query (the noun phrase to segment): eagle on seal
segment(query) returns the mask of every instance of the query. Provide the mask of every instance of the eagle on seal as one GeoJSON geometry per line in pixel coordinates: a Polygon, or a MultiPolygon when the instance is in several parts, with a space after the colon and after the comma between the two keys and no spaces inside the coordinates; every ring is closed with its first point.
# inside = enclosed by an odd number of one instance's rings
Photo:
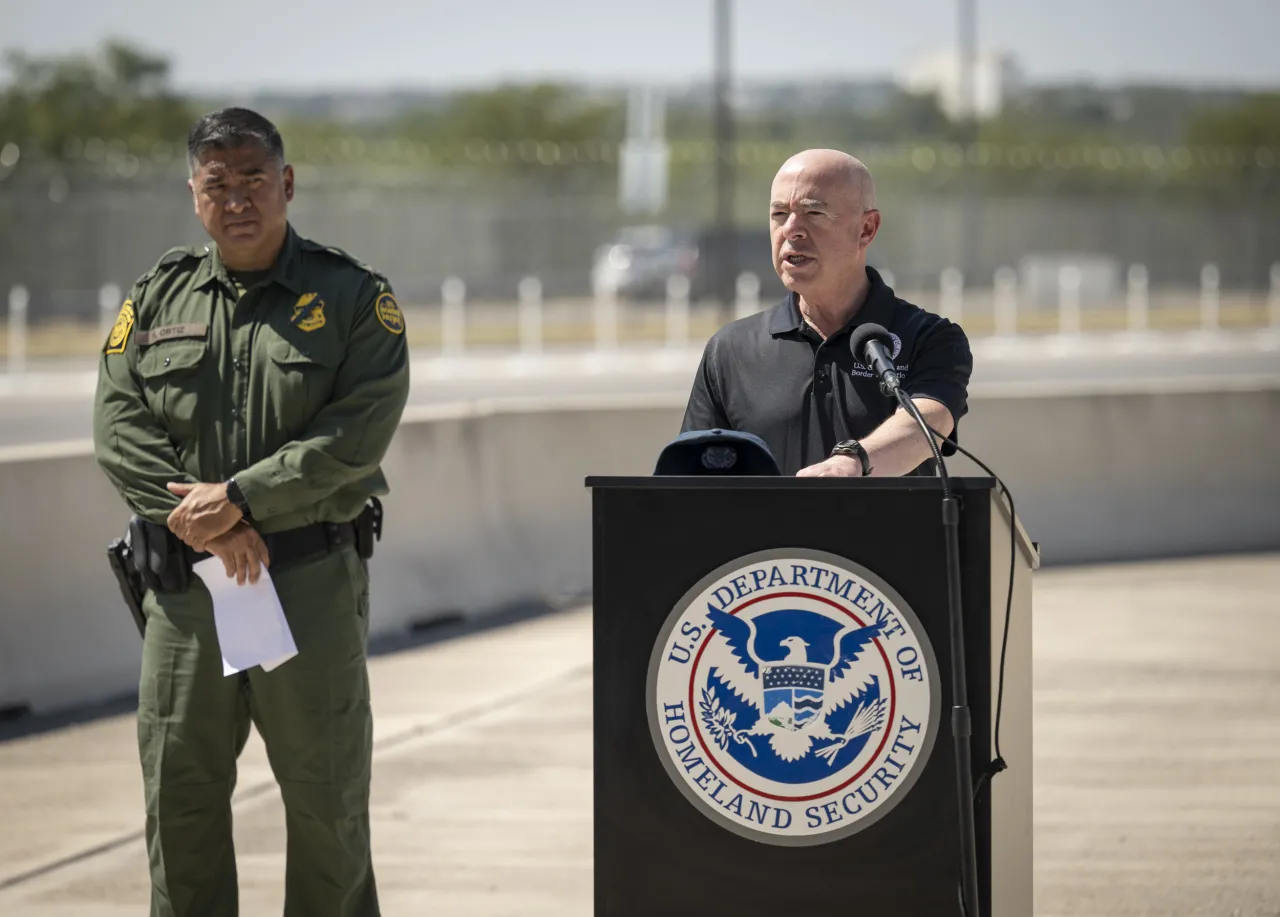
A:
{"type": "Polygon", "coordinates": [[[877,681],[874,675],[865,680],[853,677],[860,653],[882,632],[882,622],[862,627],[847,624],[834,637],[830,663],[809,661],[810,644],[796,634],[779,641],[787,656],[777,661],[763,660],[756,651],[757,631],[754,621],[711,608],[708,615],[716,632],[725,640],[738,664],[718,671],[719,677],[734,691],[759,710],[760,716],[747,735],[766,735],[774,752],[785,761],[796,761],[808,755],[815,741],[835,739],[815,752],[832,765],[839,750],[854,739],[883,725],[886,701],[882,698],[863,703],[841,735],[831,733],[826,718],[877,681]]]}

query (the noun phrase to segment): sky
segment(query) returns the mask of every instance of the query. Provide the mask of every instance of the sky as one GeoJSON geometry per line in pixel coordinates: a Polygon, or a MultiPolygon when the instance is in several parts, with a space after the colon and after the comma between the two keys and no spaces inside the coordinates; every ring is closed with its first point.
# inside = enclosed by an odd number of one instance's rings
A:
{"type": "MultiPolygon", "coordinates": [[[[449,2],[398,0],[222,0],[213,3],[153,0],[0,0],[0,48],[43,54],[90,50],[109,36],[123,38],[171,58],[176,86],[194,91],[440,88],[542,78],[592,83],[682,83],[707,77],[712,61],[712,0],[470,0],[449,2]]],[[[1107,84],[1129,81],[1280,88],[1280,0],[976,0],[979,48],[1013,53],[1030,79],[1039,82],[1084,78],[1107,84]]],[[[893,76],[910,57],[955,45],[959,0],[797,0],[734,0],[733,49],[735,73],[745,79],[893,76]]]]}

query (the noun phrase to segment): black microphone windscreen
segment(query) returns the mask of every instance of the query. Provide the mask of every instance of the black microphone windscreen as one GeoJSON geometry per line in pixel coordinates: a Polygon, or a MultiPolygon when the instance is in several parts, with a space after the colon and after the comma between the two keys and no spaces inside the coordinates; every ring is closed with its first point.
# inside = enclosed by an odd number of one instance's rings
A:
{"type": "Polygon", "coordinates": [[[873,323],[867,323],[859,326],[852,331],[850,338],[850,349],[855,359],[861,362],[868,362],[864,352],[866,343],[873,340],[878,341],[892,352],[893,344],[892,336],[883,326],[873,323]]]}

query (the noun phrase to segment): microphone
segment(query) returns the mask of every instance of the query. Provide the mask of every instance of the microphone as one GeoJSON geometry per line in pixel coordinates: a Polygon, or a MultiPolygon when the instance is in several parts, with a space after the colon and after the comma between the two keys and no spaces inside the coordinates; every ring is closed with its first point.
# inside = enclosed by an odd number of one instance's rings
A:
{"type": "Polygon", "coordinates": [[[869,366],[880,380],[883,393],[891,396],[899,390],[900,380],[892,362],[893,338],[885,328],[879,324],[869,323],[858,326],[850,335],[850,349],[855,359],[869,366]]]}

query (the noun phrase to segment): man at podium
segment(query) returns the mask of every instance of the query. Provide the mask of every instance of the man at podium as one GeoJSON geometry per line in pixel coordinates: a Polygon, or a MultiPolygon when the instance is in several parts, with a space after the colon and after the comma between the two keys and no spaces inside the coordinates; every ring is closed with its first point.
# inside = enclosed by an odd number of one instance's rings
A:
{"type": "MultiPolygon", "coordinates": [[[[889,331],[893,344],[891,358],[905,389],[934,430],[954,441],[958,420],[967,412],[967,388],[973,365],[968,341],[960,326],[898,298],[875,270],[867,266],[867,251],[882,224],[873,179],[863,162],[835,150],[807,150],[786,161],[772,183],[770,209],[773,265],[790,295],[777,306],[722,327],[708,342],[695,379],[682,425],[682,432],[720,428],[752,433],[764,440],[784,476],[891,476],[934,473],[930,447],[912,417],[881,391],[872,369],[850,351],[850,335],[860,324],[877,323],[889,331]]],[[[954,454],[954,447],[943,441],[943,455],[954,454]]]]}

